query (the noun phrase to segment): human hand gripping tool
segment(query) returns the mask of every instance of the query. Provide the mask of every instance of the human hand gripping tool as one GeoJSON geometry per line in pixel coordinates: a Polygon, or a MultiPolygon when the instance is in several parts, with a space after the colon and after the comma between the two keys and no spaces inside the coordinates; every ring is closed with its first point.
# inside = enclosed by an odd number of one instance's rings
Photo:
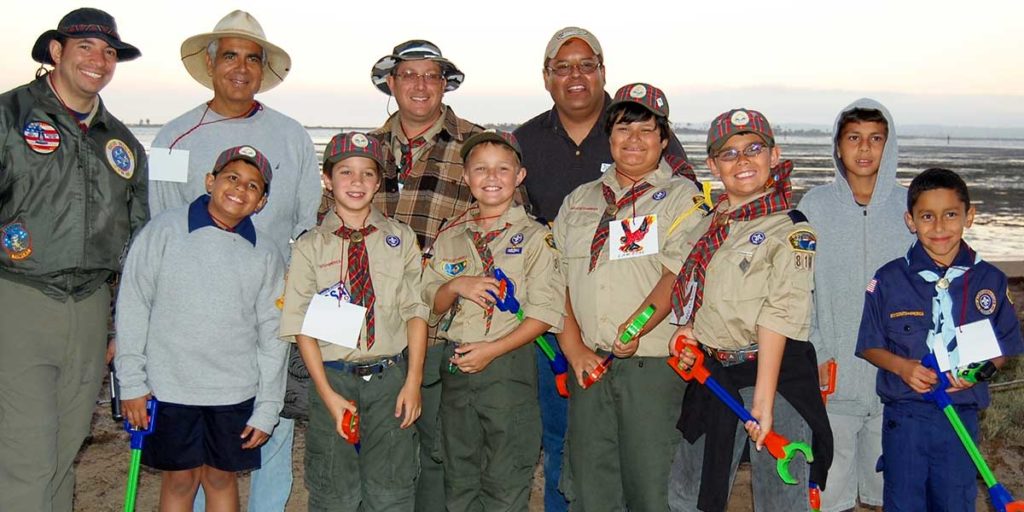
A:
{"type": "MultiPolygon", "coordinates": [[[[685,342],[686,338],[681,335],[676,338],[675,347],[677,352],[688,351],[692,353],[696,359],[692,367],[686,369],[678,356],[672,356],[668,358],[667,362],[674,371],[687,381],[696,380],[708,388],[715,396],[732,410],[742,422],[757,421],[748,410],[727,392],[711,375],[709,370],[704,366],[704,356],[702,351],[695,345],[685,342]]],[[[785,437],[772,430],[768,432],[765,444],[769,452],[777,461],[776,465],[777,473],[785,484],[794,485],[799,481],[790,473],[789,466],[796,453],[802,453],[808,463],[813,462],[813,454],[809,445],[801,441],[791,442],[785,437]]]]}
{"type": "MultiPolygon", "coordinates": [[[[623,344],[629,343],[640,333],[657,309],[652,303],[649,305],[635,317],[619,337],[619,342],[623,344]]],[[[583,388],[587,389],[602,378],[605,373],[607,372],[615,358],[614,354],[609,354],[602,362],[589,373],[584,376],[583,383],[583,388]]]]}
{"type": "Polygon", "coordinates": [[[144,438],[153,432],[155,428],[158,401],[151,396],[146,403],[146,413],[148,417],[148,426],[144,429],[133,427],[128,420],[124,420],[124,430],[130,434],[130,446],[131,456],[123,512],[131,512],[135,511],[135,505],[144,438]]]}
{"type": "Polygon", "coordinates": [[[342,423],[342,429],[348,443],[353,445],[356,452],[358,454],[360,450],[359,414],[346,409],[343,414],[342,423]]]}
{"type": "MultiPolygon", "coordinates": [[[[511,279],[499,268],[494,268],[494,277],[499,283],[499,291],[497,295],[489,292],[495,300],[495,305],[500,311],[514,314],[521,323],[524,319],[524,313],[515,295],[515,286],[511,279]]],[[[567,384],[568,372],[568,364],[563,354],[555,350],[547,341],[543,335],[537,337],[534,341],[548,359],[550,367],[555,376],[555,381],[558,394],[563,397],[569,397],[569,392],[567,384]]]]}
{"type": "Polygon", "coordinates": [[[935,403],[944,413],[983,479],[988,490],[993,507],[999,512],[1024,512],[1024,501],[1016,500],[1002,484],[998,482],[994,474],[990,469],[955,409],[947,391],[949,383],[944,373],[939,368],[935,355],[931,353],[921,360],[922,365],[934,371],[938,377],[938,384],[930,391],[924,394],[925,398],[935,403]]]}

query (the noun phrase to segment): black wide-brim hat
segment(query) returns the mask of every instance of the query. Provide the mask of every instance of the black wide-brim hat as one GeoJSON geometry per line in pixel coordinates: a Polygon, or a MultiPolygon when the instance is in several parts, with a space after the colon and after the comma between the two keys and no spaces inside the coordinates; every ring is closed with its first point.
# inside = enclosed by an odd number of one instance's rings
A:
{"type": "Polygon", "coordinates": [[[394,48],[392,53],[383,57],[376,62],[371,71],[371,82],[384,94],[393,95],[387,83],[386,78],[401,61],[430,60],[438,63],[446,80],[445,92],[451,92],[457,89],[465,79],[464,74],[450,61],[442,56],[440,49],[431,42],[424,40],[411,40],[400,44],[394,48]]]}
{"type": "Polygon", "coordinates": [[[81,8],[70,12],[61,19],[57,29],[44,32],[37,40],[32,49],[31,55],[34,60],[42,64],[54,65],[49,52],[49,44],[51,40],[57,39],[62,42],[69,38],[98,38],[104,40],[108,45],[116,50],[118,62],[127,61],[140,57],[141,53],[136,47],[121,40],[113,17],[104,11],[93,8],[81,8]]]}

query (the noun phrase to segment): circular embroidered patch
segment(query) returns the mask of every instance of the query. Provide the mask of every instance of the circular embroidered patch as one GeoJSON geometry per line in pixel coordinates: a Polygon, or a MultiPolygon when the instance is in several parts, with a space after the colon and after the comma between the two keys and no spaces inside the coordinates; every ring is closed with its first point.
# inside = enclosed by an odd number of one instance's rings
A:
{"type": "Polygon", "coordinates": [[[356,133],[351,137],[351,141],[354,146],[360,148],[365,148],[369,143],[367,137],[361,133],[356,133]]]}
{"type": "Polygon", "coordinates": [[[524,235],[521,233],[517,233],[511,237],[510,242],[513,245],[517,245],[521,244],[524,240],[524,235]]]}
{"type": "Polygon", "coordinates": [[[659,201],[663,199],[667,196],[667,191],[663,190],[660,190],[653,194],[652,199],[656,201],[659,201]]]}
{"type": "Polygon", "coordinates": [[[243,146],[239,148],[238,153],[245,156],[252,158],[256,158],[256,150],[249,146],[243,146]]]}
{"type": "Polygon", "coordinates": [[[26,123],[23,129],[23,138],[30,148],[35,152],[39,154],[50,154],[57,150],[61,141],[60,133],[50,124],[42,121],[31,121],[26,123]]]}
{"type": "Polygon", "coordinates": [[[393,248],[397,247],[401,244],[401,240],[398,236],[394,235],[389,235],[384,239],[387,245],[393,248]]]}
{"type": "Polygon", "coordinates": [[[108,162],[115,172],[124,179],[130,179],[133,175],[135,168],[135,161],[132,153],[128,146],[122,141],[117,139],[112,139],[106,143],[105,151],[108,162]]]}
{"type": "Polygon", "coordinates": [[[976,294],[975,303],[978,311],[985,315],[991,315],[995,310],[997,305],[996,301],[996,297],[993,291],[988,289],[983,289],[976,294]]]}
{"type": "Polygon", "coordinates": [[[735,126],[744,126],[748,124],[750,120],[749,116],[747,112],[743,110],[740,110],[733,113],[730,119],[731,124],[735,126]]]}
{"type": "Polygon", "coordinates": [[[759,245],[765,241],[766,237],[765,233],[762,231],[758,231],[751,234],[749,238],[749,242],[754,245],[759,245]]]}
{"type": "Polygon", "coordinates": [[[2,242],[0,242],[4,251],[12,260],[19,261],[28,258],[32,252],[32,243],[30,235],[23,223],[17,221],[12,223],[5,225],[0,232],[2,235],[2,242]]]}
{"type": "Polygon", "coordinates": [[[631,88],[629,92],[629,96],[635,99],[639,99],[645,97],[647,93],[647,90],[645,86],[641,84],[636,84],[631,88]]]}

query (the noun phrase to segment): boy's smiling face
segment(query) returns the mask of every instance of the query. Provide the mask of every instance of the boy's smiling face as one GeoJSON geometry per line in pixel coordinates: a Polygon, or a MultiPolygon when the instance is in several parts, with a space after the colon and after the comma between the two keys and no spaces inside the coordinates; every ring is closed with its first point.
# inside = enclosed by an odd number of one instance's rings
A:
{"type": "Polygon", "coordinates": [[[871,121],[866,122],[852,121],[844,125],[837,140],[838,153],[846,171],[860,177],[868,177],[874,175],[878,172],[887,138],[887,127],[882,123],[871,121]]]}
{"type": "Polygon", "coordinates": [[[207,174],[205,180],[206,189],[211,197],[208,210],[212,218],[223,227],[230,228],[234,227],[245,218],[262,209],[266,202],[265,185],[263,177],[255,166],[243,160],[234,160],[225,165],[221,171],[215,175],[207,174]]]}
{"type": "Polygon", "coordinates": [[[516,188],[525,178],[526,170],[519,162],[514,151],[503,144],[490,142],[482,142],[471,150],[467,156],[464,168],[464,179],[481,208],[497,212],[506,210],[511,205],[516,188]]]}
{"type": "Polygon", "coordinates": [[[905,213],[906,224],[916,235],[926,252],[935,262],[943,266],[950,266],[957,255],[964,230],[972,225],[975,213],[975,207],[966,208],[966,204],[959,198],[955,190],[948,188],[937,188],[921,192],[913,206],[912,212],[905,213]]]}
{"type": "Polygon", "coordinates": [[[714,156],[707,159],[707,163],[714,177],[721,180],[728,194],[730,206],[736,206],[747,202],[763,192],[770,177],[771,169],[779,164],[780,152],[777,146],[769,148],[765,142],[759,135],[752,133],[740,133],[730,137],[714,156]],[[731,161],[722,160],[719,155],[733,149],[738,150],[738,157],[731,161]],[[744,153],[755,148],[754,144],[761,144],[764,148],[754,156],[748,156],[744,153]]]}
{"type": "Polygon", "coordinates": [[[359,156],[349,156],[335,163],[332,168],[330,176],[324,176],[324,186],[332,193],[336,203],[336,208],[349,213],[356,214],[366,213],[380,184],[379,170],[375,161],[371,158],[359,156]]]}

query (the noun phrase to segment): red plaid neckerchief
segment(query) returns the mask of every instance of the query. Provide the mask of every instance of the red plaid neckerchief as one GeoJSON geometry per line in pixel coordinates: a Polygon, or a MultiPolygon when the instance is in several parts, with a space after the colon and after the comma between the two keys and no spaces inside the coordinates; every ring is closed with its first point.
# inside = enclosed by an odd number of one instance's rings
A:
{"type": "Polygon", "coordinates": [[[690,322],[702,304],[706,270],[715,253],[728,238],[732,222],[749,221],[791,208],[791,184],[789,178],[793,166],[791,161],[786,161],[772,170],[772,177],[766,187],[773,187],[772,192],[748,203],[729,213],[718,211],[717,206],[729,198],[726,193],[718,197],[712,223],[693,247],[674,283],[672,294],[672,307],[681,324],[685,324],[690,322]],[[695,282],[695,286],[687,287],[690,282],[695,282]]]}
{"type": "Polygon", "coordinates": [[[615,219],[619,210],[633,204],[645,193],[654,186],[645,181],[631,187],[629,192],[616,202],[614,191],[607,185],[602,182],[602,193],[606,202],[607,206],[597,226],[592,242],[590,252],[590,262],[588,272],[592,272],[596,267],[601,252],[609,235],[609,223],[615,219]]]}
{"type": "MultiPolygon", "coordinates": [[[[474,246],[482,262],[484,269],[484,275],[489,276],[493,276],[494,264],[494,259],[489,247],[490,243],[502,235],[512,224],[506,223],[502,228],[490,231],[485,234],[477,231],[472,231],[472,238],[474,246]]],[[[489,305],[484,314],[485,322],[485,334],[488,334],[491,327],[494,305],[489,305]]]]}
{"type": "Polygon", "coordinates": [[[375,340],[375,319],[374,315],[375,295],[369,267],[369,261],[366,246],[366,237],[378,230],[374,225],[368,225],[361,229],[356,230],[343,225],[334,233],[344,239],[349,241],[347,269],[349,274],[350,292],[353,302],[367,308],[366,317],[366,350],[371,350],[375,340]]]}
{"type": "Polygon", "coordinates": [[[399,181],[404,183],[411,171],[413,166],[413,154],[416,149],[424,145],[427,141],[422,137],[417,137],[406,143],[400,143],[400,147],[402,159],[401,167],[399,170],[399,181]]]}

